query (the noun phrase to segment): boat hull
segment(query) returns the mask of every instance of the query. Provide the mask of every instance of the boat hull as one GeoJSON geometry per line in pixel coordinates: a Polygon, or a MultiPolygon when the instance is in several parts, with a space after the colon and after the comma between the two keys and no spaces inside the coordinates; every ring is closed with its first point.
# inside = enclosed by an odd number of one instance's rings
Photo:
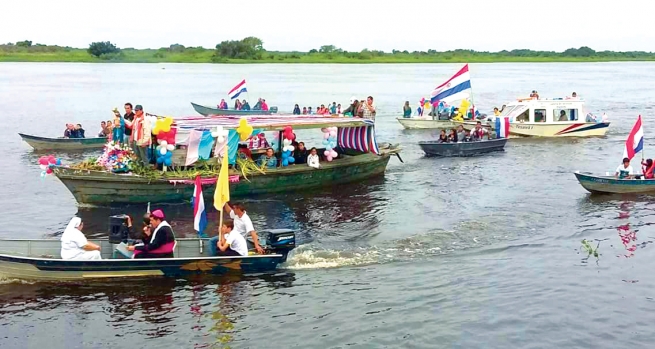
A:
{"type": "Polygon", "coordinates": [[[655,193],[655,179],[618,179],[612,176],[596,176],[586,173],[574,173],[581,186],[591,193],[598,194],[626,194],[649,193],[655,193]]]}
{"type": "Polygon", "coordinates": [[[35,150],[39,151],[52,150],[74,150],[97,149],[102,149],[107,142],[107,138],[100,138],[96,137],[92,138],[55,138],[41,137],[19,133],[22,139],[35,150]]]}
{"type": "MultiPolygon", "coordinates": [[[[392,153],[383,153],[383,155],[365,154],[354,156],[345,156],[332,162],[323,162],[320,169],[314,169],[307,166],[298,165],[266,170],[265,174],[255,173],[248,175],[248,180],[242,177],[235,183],[230,183],[230,195],[236,197],[281,192],[290,192],[359,181],[384,174],[392,153]]],[[[175,182],[171,179],[152,179],[128,175],[120,175],[99,171],[76,170],[62,167],[54,167],[54,173],[71,192],[78,203],[95,204],[123,203],[128,204],[146,203],[183,202],[191,199],[194,186],[193,181],[175,182]]],[[[202,190],[207,198],[213,197],[215,184],[210,184],[202,190]]]]}
{"type": "Polygon", "coordinates": [[[430,119],[408,118],[397,118],[397,121],[406,129],[444,129],[451,128],[455,127],[454,123],[448,120],[434,120],[430,119]]]}
{"type": "Polygon", "coordinates": [[[255,110],[251,110],[247,111],[230,109],[221,109],[213,108],[191,103],[195,111],[204,116],[217,115],[253,115],[269,115],[277,113],[278,109],[277,107],[271,107],[269,111],[255,110]]]}
{"type": "Polygon", "coordinates": [[[532,123],[510,123],[509,131],[511,135],[526,137],[600,137],[605,136],[609,128],[610,122],[604,122],[599,123],[593,122],[587,122],[585,123],[566,123],[562,124],[532,123]]]}
{"type": "Polygon", "coordinates": [[[507,141],[504,137],[499,139],[495,139],[483,141],[450,143],[439,143],[436,141],[425,141],[417,143],[425,153],[426,156],[453,157],[463,157],[474,156],[497,151],[503,151],[507,141]]]}
{"type": "Polygon", "coordinates": [[[178,239],[174,258],[140,259],[127,259],[121,255],[115,256],[111,254],[115,247],[106,240],[90,240],[101,246],[103,253],[102,260],[85,261],[63,260],[59,257],[61,242],[53,239],[31,240],[1,240],[0,245],[0,278],[45,281],[67,281],[129,277],[172,277],[202,274],[257,273],[275,270],[282,263],[286,261],[289,251],[281,254],[252,255],[240,257],[216,257],[208,255],[208,239],[178,239]]]}

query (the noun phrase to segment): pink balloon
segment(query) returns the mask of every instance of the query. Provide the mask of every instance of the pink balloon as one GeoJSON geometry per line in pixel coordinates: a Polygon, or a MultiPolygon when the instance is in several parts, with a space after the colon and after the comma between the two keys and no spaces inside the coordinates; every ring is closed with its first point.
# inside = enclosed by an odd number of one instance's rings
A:
{"type": "Polygon", "coordinates": [[[333,149],[330,153],[330,156],[334,158],[336,158],[338,155],[339,154],[335,151],[333,149]]]}
{"type": "Polygon", "coordinates": [[[39,165],[42,170],[46,170],[48,167],[48,165],[46,164],[41,164],[39,165]]]}
{"type": "Polygon", "coordinates": [[[337,135],[337,131],[331,130],[333,131],[330,131],[329,135],[333,137],[336,137],[337,135]]]}
{"type": "Polygon", "coordinates": [[[327,156],[327,161],[330,162],[334,159],[330,156],[327,156]]]}
{"type": "Polygon", "coordinates": [[[56,164],[56,157],[55,159],[54,155],[50,155],[47,159],[48,163],[51,164],[56,164]]]}
{"type": "Polygon", "coordinates": [[[40,159],[39,157],[38,163],[41,165],[48,165],[48,158],[44,156],[43,155],[40,159]]]}
{"type": "Polygon", "coordinates": [[[46,174],[52,174],[53,170],[51,168],[47,168],[46,170],[46,174]]]}
{"type": "Polygon", "coordinates": [[[324,133],[323,137],[324,139],[328,139],[330,135],[329,133],[324,133]]]}
{"type": "Polygon", "coordinates": [[[330,152],[327,150],[324,151],[324,156],[327,157],[331,156],[330,155],[330,152]]]}

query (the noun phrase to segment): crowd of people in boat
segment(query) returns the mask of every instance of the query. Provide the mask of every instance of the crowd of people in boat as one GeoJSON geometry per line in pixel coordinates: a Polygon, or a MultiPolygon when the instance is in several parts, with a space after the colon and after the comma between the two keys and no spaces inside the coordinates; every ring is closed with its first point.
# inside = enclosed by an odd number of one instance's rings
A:
{"type": "Polygon", "coordinates": [[[76,124],[67,123],[66,128],[64,132],[63,138],[85,138],[85,130],[83,129],[81,124],[76,124]]]}
{"type": "MultiPolygon", "coordinates": [[[[254,161],[261,167],[272,169],[282,166],[282,160],[276,156],[275,151],[270,145],[264,133],[260,133],[250,138],[248,142],[238,144],[238,155],[241,159],[254,161]],[[253,150],[257,152],[262,149],[266,149],[260,156],[253,155],[253,150]]],[[[288,166],[309,166],[317,169],[320,168],[321,157],[319,156],[317,148],[313,147],[311,149],[307,149],[304,142],[297,142],[295,139],[291,144],[294,148],[291,156],[295,160],[288,166]]]]}
{"type": "Polygon", "coordinates": [[[298,104],[295,104],[292,114],[297,115],[340,115],[364,118],[370,119],[374,119],[377,112],[373,97],[369,96],[365,99],[360,100],[353,96],[348,103],[350,103],[346,109],[342,110],[342,105],[335,102],[324,104],[322,104],[314,109],[311,107],[304,107],[301,109],[298,104]]]}
{"type": "Polygon", "coordinates": [[[651,179],[655,178],[655,164],[652,159],[642,159],[641,163],[642,167],[642,175],[635,174],[632,167],[629,162],[631,162],[629,158],[625,157],[622,162],[617,168],[615,172],[615,178],[620,179],[651,179]]]}
{"type": "MultiPolygon", "coordinates": [[[[269,111],[269,107],[264,98],[258,98],[258,102],[251,108],[249,102],[245,99],[240,100],[236,98],[234,105],[234,110],[250,111],[252,110],[258,111],[269,111]]],[[[221,102],[217,105],[218,109],[227,110],[229,109],[228,105],[225,99],[221,99],[221,102]]]]}
{"type": "Polygon", "coordinates": [[[439,143],[452,143],[465,142],[480,141],[485,138],[490,139],[491,135],[487,129],[483,128],[479,120],[471,131],[465,130],[463,126],[459,125],[456,129],[452,129],[448,131],[444,129],[441,130],[438,140],[439,143]]]}
{"type": "MultiPolygon", "coordinates": [[[[236,203],[231,205],[227,202],[223,208],[229,219],[225,219],[219,228],[216,236],[209,239],[208,251],[211,256],[247,256],[250,249],[259,254],[264,254],[265,250],[259,243],[259,237],[243,204],[236,203]],[[250,240],[246,240],[246,236],[251,236],[250,240]]],[[[125,224],[130,236],[135,237],[127,242],[126,251],[131,254],[131,258],[141,259],[148,258],[173,258],[176,241],[175,234],[172,227],[166,220],[164,213],[161,209],[157,209],[150,213],[146,213],[143,220],[143,226],[139,234],[135,233],[132,218],[127,215],[125,224]]],[[[61,243],[61,258],[65,260],[102,260],[102,250],[101,246],[89,241],[83,233],[84,225],[80,217],[73,217],[65,229],[60,239],[61,243]]]]}

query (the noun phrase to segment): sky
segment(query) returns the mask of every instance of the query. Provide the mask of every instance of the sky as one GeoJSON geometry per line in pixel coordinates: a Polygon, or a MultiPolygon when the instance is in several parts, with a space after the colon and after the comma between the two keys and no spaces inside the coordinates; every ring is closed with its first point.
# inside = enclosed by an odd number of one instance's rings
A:
{"type": "Polygon", "coordinates": [[[3,0],[0,13],[0,43],[30,40],[35,43],[86,48],[93,41],[110,41],[121,48],[158,48],[177,43],[187,46],[200,46],[212,48],[223,40],[238,40],[248,36],[256,36],[263,40],[265,49],[273,51],[304,51],[330,44],[349,51],[360,51],[364,49],[390,51],[394,49],[413,51],[464,49],[491,51],[522,49],[561,51],[573,47],[588,46],[596,50],[633,51],[655,51],[655,31],[652,27],[651,5],[645,0],[566,0],[459,0],[401,0],[334,0],[326,1],[304,0],[242,0],[235,2],[216,0],[159,1],[145,0],[113,0],[109,2],[68,0],[3,0]]]}

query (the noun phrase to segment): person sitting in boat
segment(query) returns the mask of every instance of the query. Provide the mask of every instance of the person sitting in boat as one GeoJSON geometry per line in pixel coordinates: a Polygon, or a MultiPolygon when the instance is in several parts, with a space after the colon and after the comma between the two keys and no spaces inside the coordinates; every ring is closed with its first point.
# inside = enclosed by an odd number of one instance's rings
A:
{"type": "Polygon", "coordinates": [[[568,116],[567,118],[566,111],[561,109],[560,114],[558,121],[568,121],[568,116]]]}
{"type": "Polygon", "coordinates": [[[261,156],[258,160],[258,162],[260,166],[264,166],[270,169],[273,169],[277,167],[278,161],[274,153],[274,149],[270,147],[266,149],[266,153],[261,155],[261,156]]]}
{"type": "Polygon", "coordinates": [[[269,111],[269,108],[267,104],[265,99],[262,99],[262,103],[261,108],[262,111],[269,111]]]}
{"type": "Polygon", "coordinates": [[[626,157],[625,159],[624,157],[622,164],[618,166],[615,173],[615,177],[619,179],[632,179],[634,174],[633,169],[630,165],[630,159],[626,157]]]}
{"type": "Polygon", "coordinates": [[[241,110],[248,111],[252,110],[251,109],[251,108],[248,102],[244,99],[243,99],[242,103],[241,110]]]}
{"type": "Polygon", "coordinates": [[[331,115],[338,114],[337,111],[337,106],[336,102],[333,102],[330,107],[329,110],[330,108],[330,113],[331,115]]]}
{"type": "Polygon", "coordinates": [[[227,203],[224,206],[225,212],[229,214],[230,218],[234,221],[234,228],[235,232],[240,234],[245,237],[248,233],[252,241],[247,241],[248,250],[255,249],[257,253],[262,254],[266,251],[259,245],[259,238],[255,230],[251,220],[248,215],[243,204],[236,203],[231,206],[227,203]]]}
{"type": "Polygon", "coordinates": [[[545,122],[546,120],[546,118],[543,112],[539,111],[535,111],[535,122],[545,122]]]}
{"type": "Polygon", "coordinates": [[[409,101],[406,101],[403,107],[403,118],[411,118],[412,113],[412,109],[409,103],[409,101]]]}
{"type": "Polygon", "coordinates": [[[218,109],[220,109],[224,110],[228,109],[228,106],[225,100],[223,99],[221,99],[221,101],[218,105],[218,109]]]}
{"type": "Polygon", "coordinates": [[[309,155],[308,155],[306,160],[309,167],[312,167],[318,169],[320,168],[320,164],[319,157],[317,151],[318,150],[314,147],[309,151],[309,155]]]}
{"type": "MultiPolygon", "coordinates": [[[[252,109],[253,110],[262,110],[262,98],[258,98],[258,101],[252,109]]],[[[245,104],[245,99],[244,102],[245,104]]]]}
{"type": "Polygon", "coordinates": [[[101,121],[101,129],[98,133],[98,137],[106,137],[108,136],[107,132],[107,128],[106,123],[105,121],[101,121]]]}
{"type": "Polygon", "coordinates": [[[249,139],[249,149],[263,149],[271,147],[266,138],[265,133],[264,134],[263,132],[253,136],[249,139]]]}
{"type": "Polygon", "coordinates": [[[240,100],[238,99],[236,99],[234,107],[235,110],[241,110],[242,108],[242,104],[240,100]]]}
{"type": "Polygon", "coordinates": [[[243,235],[239,234],[239,232],[233,230],[234,228],[234,223],[231,219],[226,221],[224,221],[219,231],[219,239],[216,244],[216,249],[213,255],[220,256],[247,256],[248,254],[247,242],[243,235]]]}
{"type": "Polygon", "coordinates": [[[642,160],[642,172],[645,179],[653,179],[654,177],[654,172],[655,168],[654,163],[652,159],[645,159],[647,160],[642,160]]]}
{"type": "Polygon", "coordinates": [[[303,107],[301,114],[303,115],[307,115],[308,114],[307,109],[307,107],[303,107]]]}
{"type": "Polygon", "coordinates": [[[72,132],[72,136],[69,138],[85,138],[85,130],[83,129],[81,124],[77,124],[74,128],[72,132]]]}
{"type": "Polygon", "coordinates": [[[71,138],[72,132],[74,129],[73,125],[69,123],[67,123],[66,126],[66,128],[64,132],[63,138],[71,138]]]}
{"type": "Polygon", "coordinates": [[[490,135],[488,131],[482,127],[481,121],[477,121],[476,124],[475,128],[471,131],[471,140],[475,141],[479,141],[483,139],[484,135],[486,134],[488,140],[490,137],[490,135]]]}
{"type": "Polygon", "coordinates": [[[305,164],[307,163],[308,151],[305,147],[305,146],[304,142],[298,142],[296,146],[294,146],[295,148],[293,153],[294,161],[295,159],[294,164],[305,164]]]}
{"type": "Polygon", "coordinates": [[[174,233],[169,223],[165,221],[164,211],[157,209],[150,214],[150,227],[144,230],[146,237],[143,241],[143,245],[129,246],[126,248],[130,251],[134,251],[134,258],[140,259],[147,258],[173,258],[174,254],[175,238],[174,233]]]}
{"type": "Polygon", "coordinates": [[[298,104],[295,104],[293,111],[293,115],[301,115],[301,111],[298,104]]]}
{"type": "Polygon", "coordinates": [[[313,113],[312,108],[311,106],[309,107],[307,107],[307,115],[314,115],[314,111],[313,113]]]}
{"type": "Polygon", "coordinates": [[[342,108],[341,104],[337,104],[337,109],[336,114],[342,114],[341,112],[341,108],[342,108]]]}
{"type": "Polygon", "coordinates": [[[458,141],[462,142],[466,141],[467,136],[465,131],[462,125],[459,125],[457,129],[457,137],[458,141]]]}
{"type": "Polygon", "coordinates": [[[238,144],[238,151],[237,153],[238,157],[244,160],[252,160],[252,153],[247,144],[238,144]]]}
{"type": "Polygon", "coordinates": [[[457,143],[458,141],[458,139],[457,134],[455,129],[451,129],[448,135],[447,140],[448,142],[457,143]]]}
{"type": "Polygon", "coordinates": [[[446,129],[441,129],[438,141],[440,143],[447,143],[448,141],[448,136],[445,130],[446,129]]]}
{"type": "Polygon", "coordinates": [[[357,113],[359,109],[359,101],[354,97],[353,96],[350,100],[350,104],[349,107],[344,110],[344,114],[349,114],[352,116],[357,116],[357,113]]]}
{"type": "Polygon", "coordinates": [[[65,260],[101,260],[101,247],[98,245],[88,241],[82,232],[83,228],[83,223],[80,217],[73,217],[70,221],[61,237],[61,258],[65,260]]]}

